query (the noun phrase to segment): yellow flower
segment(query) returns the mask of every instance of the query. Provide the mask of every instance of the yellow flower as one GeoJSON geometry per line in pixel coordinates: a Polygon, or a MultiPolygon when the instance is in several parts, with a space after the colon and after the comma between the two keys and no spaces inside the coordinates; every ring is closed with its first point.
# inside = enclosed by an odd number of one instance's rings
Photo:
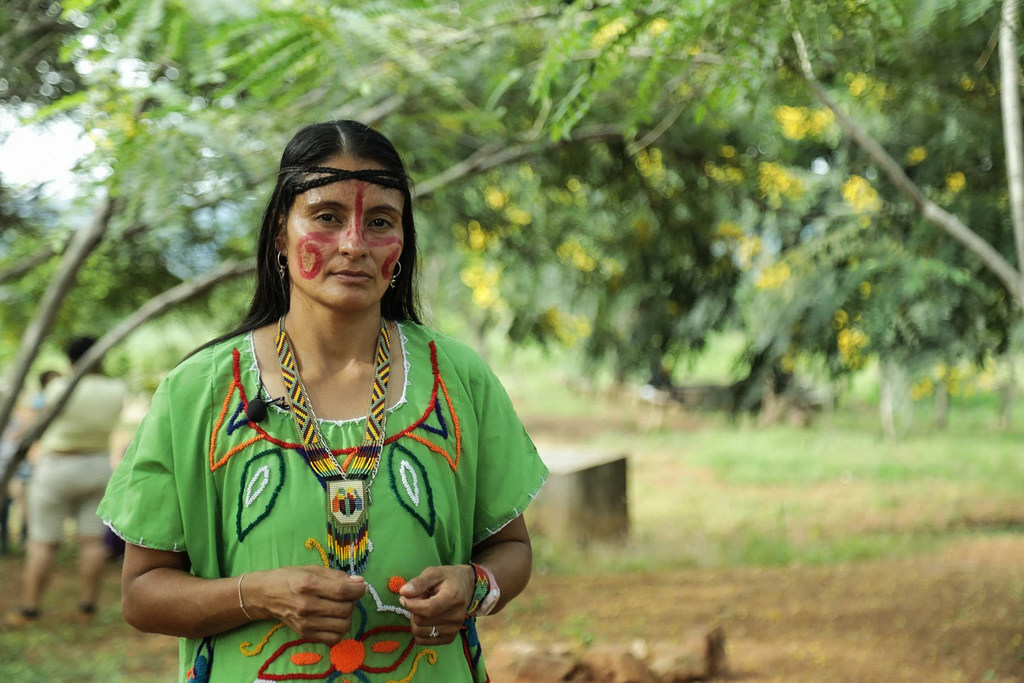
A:
{"type": "Polygon", "coordinates": [[[581,188],[581,184],[579,180],[575,177],[571,177],[566,181],[566,186],[569,191],[574,193],[579,191],[581,188]]]}
{"type": "Polygon", "coordinates": [[[965,75],[960,78],[959,84],[962,89],[967,92],[973,91],[975,87],[975,83],[971,78],[965,75]]]}
{"type": "Polygon", "coordinates": [[[497,286],[500,279],[500,269],[489,265],[478,259],[473,259],[460,273],[460,278],[464,284],[472,290],[472,300],[479,307],[485,309],[500,309],[504,307],[504,302],[501,298],[497,286]]]}
{"type": "Polygon", "coordinates": [[[662,155],[660,149],[654,148],[641,150],[637,155],[635,161],[635,165],[638,170],[645,178],[649,178],[658,181],[663,181],[667,175],[662,160],[662,155]]]}
{"type": "Polygon", "coordinates": [[[711,162],[706,162],[704,169],[707,176],[713,180],[720,184],[736,184],[742,181],[743,177],[742,170],[736,167],[728,166],[719,166],[711,162]]]}
{"type": "Polygon", "coordinates": [[[592,272],[597,266],[597,261],[591,256],[587,252],[580,242],[573,237],[559,245],[556,249],[556,253],[563,262],[570,263],[578,270],[585,272],[592,272]]]}
{"type": "Polygon", "coordinates": [[[741,226],[735,222],[729,221],[720,221],[716,227],[716,232],[719,237],[736,240],[741,238],[743,234],[741,226]]]}
{"type": "Polygon", "coordinates": [[[935,387],[933,381],[929,377],[924,377],[911,387],[909,392],[912,400],[918,401],[933,395],[935,387]]]}
{"type": "Polygon", "coordinates": [[[927,152],[924,147],[917,146],[912,148],[907,152],[906,159],[908,165],[913,166],[919,164],[927,158],[927,152]]]}
{"type": "Polygon", "coordinates": [[[876,212],[881,206],[881,202],[877,192],[866,179],[858,175],[853,175],[841,186],[841,193],[845,202],[858,213],[876,212]]]}
{"type": "Polygon", "coordinates": [[[783,135],[789,139],[796,140],[803,139],[807,133],[803,115],[800,108],[786,105],[777,106],[774,112],[775,118],[781,124],[783,135]]]}
{"type": "Polygon", "coordinates": [[[817,109],[811,112],[809,118],[808,123],[810,134],[814,136],[820,136],[828,130],[833,124],[835,120],[834,114],[831,109],[825,108],[823,109],[817,109]]]}
{"type": "Polygon", "coordinates": [[[859,290],[861,297],[866,299],[870,296],[872,288],[871,283],[867,281],[862,281],[859,286],[859,290]]]}
{"type": "Polygon", "coordinates": [[[736,154],[736,148],[730,145],[725,145],[720,148],[719,152],[721,156],[727,159],[735,158],[736,154]]]}
{"type": "Polygon", "coordinates": [[[781,288],[790,278],[791,274],[789,266],[785,262],[780,262],[768,266],[761,271],[754,285],[759,289],[766,290],[773,290],[781,288]]]}
{"type": "Polygon", "coordinates": [[[744,236],[740,238],[735,257],[739,266],[743,270],[748,270],[752,267],[754,259],[762,252],[762,244],[759,236],[744,236]]]}
{"type": "Polygon", "coordinates": [[[834,115],[830,109],[819,109],[811,110],[806,107],[797,107],[782,105],[775,108],[774,115],[782,127],[783,135],[790,139],[799,140],[808,136],[819,137],[829,129],[834,122],[834,115]]]}
{"type": "Polygon", "coordinates": [[[651,22],[648,27],[648,31],[655,36],[659,36],[671,27],[669,23],[665,18],[658,17],[651,22]]]}
{"type": "Polygon", "coordinates": [[[599,49],[604,47],[626,31],[627,27],[625,20],[620,17],[602,26],[595,34],[591,42],[591,47],[599,49]]]}
{"type": "Polygon", "coordinates": [[[768,198],[770,207],[777,208],[781,205],[781,201],[783,197],[794,200],[803,195],[804,190],[803,181],[794,175],[785,167],[780,164],[772,162],[763,162],[759,167],[758,188],[762,197],[768,198]]]}
{"type": "Polygon", "coordinates": [[[966,184],[966,180],[965,175],[961,172],[955,172],[946,176],[946,185],[949,190],[955,194],[963,190],[966,184]]]}
{"type": "Polygon", "coordinates": [[[490,208],[495,209],[500,209],[508,202],[509,198],[508,193],[502,192],[498,187],[488,185],[485,189],[484,194],[485,201],[490,208]]]}
{"type": "Polygon", "coordinates": [[[532,221],[532,215],[527,211],[515,205],[511,205],[505,209],[505,214],[509,221],[516,225],[529,225],[532,221]]]}
{"type": "Polygon", "coordinates": [[[857,74],[847,74],[847,80],[849,91],[854,97],[860,97],[864,92],[868,90],[870,86],[870,81],[866,74],[859,73],[857,74]]]}
{"type": "Polygon", "coordinates": [[[846,326],[849,320],[849,316],[847,312],[843,309],[839,309],[835,314],[833,320],[833,326],[837,329],[841,329],[846,326]]]}
{"type": "Polygon", "coordinates": [[[575,345],[581,340],[590,336],[592,329],[590,322],[585,317],[562,313],[559,309],[551,308],[544,312],[542,319],[564,346],[570,347],[575,345]]]}
{"type": "Polygon", "coordinates": [[[863,366],[865,360],[862,354],[862,350],[867,347],[870,341],[869,337],[861,330],[854,328],[845,328],[840,330],[837,336],[837,345],[841,361],[850,368],[857,369],[863,366]]]}

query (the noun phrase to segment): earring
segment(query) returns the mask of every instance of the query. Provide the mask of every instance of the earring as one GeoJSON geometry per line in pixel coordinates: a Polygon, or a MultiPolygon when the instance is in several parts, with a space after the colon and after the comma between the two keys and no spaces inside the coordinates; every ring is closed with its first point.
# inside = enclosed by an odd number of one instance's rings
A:
{"type": "Polygon", "coordinates": [[[277,256],[278,270],[279,276],[282,282],[285,280],[287,272],[287,262],[285,256],[281,252],[277,252],[277,256]]]}
{"type": "Polygon", "coordinates": [[[402,266],[401,262],[396,262],[395,270],[392,277],[390,281],[390,287],[395,288],[397,283],[397,279],[401,272],[402,266]]]}

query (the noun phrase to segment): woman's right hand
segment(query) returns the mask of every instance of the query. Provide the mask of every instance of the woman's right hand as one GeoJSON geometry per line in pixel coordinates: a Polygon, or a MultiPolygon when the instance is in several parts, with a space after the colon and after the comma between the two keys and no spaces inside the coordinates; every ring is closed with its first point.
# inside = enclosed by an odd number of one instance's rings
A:
{"type": "Polygon", "coordinates": [[[302,638],[321,643],[332,645],[349,635],[356,602],[368,592],[368,586],[362,576],[351,576],[342,571],[319,566],[298,566],[278,569],[246,573],[241,584],[240,593],[246,611],[255,618],[282,621],[302,638]]]}

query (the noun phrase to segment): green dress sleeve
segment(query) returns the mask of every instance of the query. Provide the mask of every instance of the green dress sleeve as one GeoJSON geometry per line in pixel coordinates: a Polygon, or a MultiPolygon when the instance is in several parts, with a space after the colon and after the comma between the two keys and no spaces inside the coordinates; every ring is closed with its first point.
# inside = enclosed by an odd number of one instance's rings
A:
{"type": "Polygon", "coordinates": [[[204,367],[207,354],[200,353],[176,368],[160,385],[153,396],[150,409],[142,421],[124,457],[115,470],[99,507],[98,514],[111,529],[129,543],[160,550],[186,551],[186,533],[182,506],[183,492],[202,485],[202,431],[206,426],[201,414],[209,399],[209,376],[204,367]]]}
{"type": "Polygon", "coordinates": [[[440,334],[437,338],[442,363],[446,360],[455,366],[465,394],[463,400],[469,408],[468,418],[473,423],[460,431],[475,442],[466,445],[466,450],[475,453],[475,497],[471,540],[474,545],[494,534],[523,513],[542,487],[548,472],[520,419],[507,392],[489,365],[472,348],[440,334]]]}

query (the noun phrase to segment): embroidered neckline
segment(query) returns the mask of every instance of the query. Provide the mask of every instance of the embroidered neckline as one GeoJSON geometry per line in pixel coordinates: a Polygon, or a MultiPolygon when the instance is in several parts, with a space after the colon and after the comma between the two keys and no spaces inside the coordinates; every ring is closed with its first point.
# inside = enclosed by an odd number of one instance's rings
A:
{"type": "MultiPolygon", "coordinates": [[[[408,340],[402,321],[393,321],[398,331],[398,340],[401,350],[404,369],[404,377],[401,395],[395,403],[386,409],[387,413],[391,414],[408,402],[411,366],[408,351],[408,340]]],[[[246,333],[247,351],[250,357],[250,370],[256,378],[257,385],[263,394],[269,396],[263,380],[256,358],[253,330],[246,333]]],[[[327,424],[338,426],[353,424],[365,420],[365,415],[341,420],[334,420],[316,417],[317,423],[322,425],[327,424]]],[[[290,417],[290,412],[275,404],[268,404],[268,410],[290,417]]]]}

